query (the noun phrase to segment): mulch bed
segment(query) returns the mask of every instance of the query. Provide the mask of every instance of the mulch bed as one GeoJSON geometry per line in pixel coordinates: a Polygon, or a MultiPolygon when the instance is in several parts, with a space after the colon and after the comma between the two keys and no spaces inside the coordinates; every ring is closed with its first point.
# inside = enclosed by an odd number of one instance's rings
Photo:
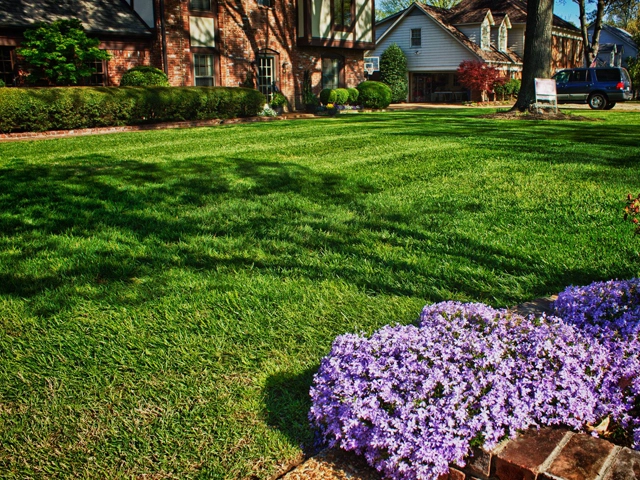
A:
{"type": "Polygon", "coordinates": [[[578,115],[566,114],[559,111],[558,113],[538,113],[511,111],[507,111],[503,112],[499,112],[492,114],[482,115],[478,118],[482,118],[504,120],[558,120],[581,121],[588,121],[592,122],[596,121],[600,121],[600,119],[578,115]]]}

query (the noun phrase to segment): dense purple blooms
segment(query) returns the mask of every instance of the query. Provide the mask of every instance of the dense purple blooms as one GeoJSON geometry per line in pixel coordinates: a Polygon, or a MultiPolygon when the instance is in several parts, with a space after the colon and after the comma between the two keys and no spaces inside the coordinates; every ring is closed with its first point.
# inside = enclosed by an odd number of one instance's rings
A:
{"type": "MultiPolygon", "coordinates": [[[[425,307],[417,326],[387,326],[370,336],[348,334],[337,338],[329,355],[323,359],[311,390],[312,404],[310,419],[330,445],[363,454],[369,463],[392,479],[433,479],[446,472],[451,461],[462,465],[472,446],[482,444],[490,448],[502,439],[531,426],[566,425],[579,430],[608,416],[624,427],[633,428],[635,420],[630,413],[638,388],[638,331],[607,316],[607,323],[616,322],[615,334],[602,334],[602,328],[594,329],[599,320],[565,322],[557,317],[527,318],[483,305],[445,302],[425,307]],[[635,335],[635,344],[620,346],[635,335]]],[[[558,305],[563,301],[577,312],[582,310],[561,294],[558,305]]]]}
{"type": "Polygon", "coordinates": [[[623,418],[622,425],[631,429],[635,449],[640,449],[640,281],[636,278],[626,281],[618,281],[596,282],[584,287],[569,287],[559,295],[555,305],[555,313],[567,322],[576,326],[606,346],[610,351],[613,367],[621,387],[629,411],[636,414],[628,418],[623,418]]]}

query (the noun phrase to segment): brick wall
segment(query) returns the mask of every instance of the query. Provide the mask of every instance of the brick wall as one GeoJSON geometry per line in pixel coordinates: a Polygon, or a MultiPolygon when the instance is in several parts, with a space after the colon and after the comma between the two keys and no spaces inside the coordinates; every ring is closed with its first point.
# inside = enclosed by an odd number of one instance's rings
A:
{"type": "MultiPolygon", "coordinates": [[[[296,47],[297,12],[293,0],[274,0],[273,9],[258,5],[257,0],[222,0],[213,12],[216,20],[216,49],[213,53],[217,63],[216,74],[216,84],[224,86],[240,86],[251,71],[256,79],[256,53],[265,52],[275,56],[277,85],[292,105],[300,105],[302,83],[305,70],[312,71],[312,83],[316,94],[321,90],[321,59],[323,55],[335,55],[344,58],[344,86],[355,86],[364,80],[363,50],[332,48],[296,47]]],[[[201,50],[190,47],[189,16],[201,14],[189,11],[187,0],[165,0],[165,22],[169,83],[174,86],[193,85],[193,53],[201,50]]],[[[161,37],[160,18],[156,24],[158,35],[153,49],[161,51],[161,37]]],[[[152,60],[151,64],[161,67],[163,59],[152,60]]],[[[156,11],[160,12],[158,0],[156,11]]]]}
{"type": "Polygon", "coordinates": [[[119,86],[122,75],[129,69],[141,65],[152,65],[152,53],[150,49],[128,50],[114,50],[108,49],[107,51],[111,54],[111,58],[108,62],[107,72],[108,81],[108,85],[115,86],[119,86]]]}

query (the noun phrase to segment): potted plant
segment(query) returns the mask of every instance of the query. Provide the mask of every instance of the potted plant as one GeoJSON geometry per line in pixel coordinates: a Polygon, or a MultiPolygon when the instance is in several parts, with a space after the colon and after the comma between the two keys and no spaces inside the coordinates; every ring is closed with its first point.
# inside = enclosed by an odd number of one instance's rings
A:
{"type": "Polygon", "coordinates": [[[284,108],[287,104],[287,99],[282,93],[278,92],[274,93],[270,103],[271,108],[275,110],[279,115],[283,113],[284,108]]]}

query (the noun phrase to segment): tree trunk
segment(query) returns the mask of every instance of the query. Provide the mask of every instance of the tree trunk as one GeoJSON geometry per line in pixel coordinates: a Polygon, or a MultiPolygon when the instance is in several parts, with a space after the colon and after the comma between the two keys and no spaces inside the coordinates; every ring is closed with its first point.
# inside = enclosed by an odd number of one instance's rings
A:
{"type": "Polygon", "coordinates": [[[551,74],[552,48],[552,38],[553,0],[528,0],[527,5],[527,19],[525,35],[525,42],[522,81],[517,103],[513,108],[524,112],[535,100],[535,78],[549,78],[551,74]]]}
{"type": "Polygon", "coordinates": [[[589,39],[588,30],[589,23],[587,17],[585,4],[586,0],[577,0],[579,11],[582,38],[584,51],[585,67],[589,67],[593,62],[597,56],[599,48],[599,39],[602,26],[602,22],[605,10],[605,0],[597,0],[596,17],[593,23],[594,27],[593,34],[591,40],[589,39]]]}

